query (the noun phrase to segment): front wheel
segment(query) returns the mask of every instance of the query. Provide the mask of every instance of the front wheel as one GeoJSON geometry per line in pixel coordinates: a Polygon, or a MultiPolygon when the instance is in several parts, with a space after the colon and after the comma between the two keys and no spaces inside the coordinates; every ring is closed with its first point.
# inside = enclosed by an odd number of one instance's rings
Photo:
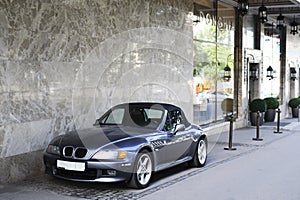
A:
{"type": "Polygon", "coordinates": [[[197,147],[192,160],[189,162],[190,166],[197,167],[203,167],[205,165],[207,157],[207,147],[206,140],[204,138],[200,138],[198,142],[197,147]]]}
{"type": "Polygon", "coordinates": [[[130,181],[129,182],[129,186],[137,189],[146,188],[149,184],[150,180],[152,176],[153,167],[152,160],[151,156],[149,152],[145,150],[142,150],[138,155],[135,164],[133,173],[130,181]]]}

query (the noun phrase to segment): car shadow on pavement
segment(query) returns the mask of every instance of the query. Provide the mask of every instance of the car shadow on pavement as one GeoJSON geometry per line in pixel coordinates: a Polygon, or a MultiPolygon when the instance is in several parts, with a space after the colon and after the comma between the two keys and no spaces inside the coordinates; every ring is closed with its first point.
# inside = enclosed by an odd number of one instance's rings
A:
{"type": "Polygon", "coordinates": [[[45,174],[37,179],[34,178],[28,179],[22,182],[22,185],[26,187],[24,188],[29,191],[49,191],[60,195],[67,196],[86,198],[90,199],[93,198],[99,199],[104,198],[109,199],[113,197],[125,196],[129,196],[135,194],[164,183],[174,179],[176,177],[182,173],[187,173],[190,168],[186,162],[177,166],[155,173],[150,184],[149,188],[143,190],[139,190],[133,189],[128,187],[125,182],[107,183],[101,183],[77,182],[56,178],[45,174]]]}

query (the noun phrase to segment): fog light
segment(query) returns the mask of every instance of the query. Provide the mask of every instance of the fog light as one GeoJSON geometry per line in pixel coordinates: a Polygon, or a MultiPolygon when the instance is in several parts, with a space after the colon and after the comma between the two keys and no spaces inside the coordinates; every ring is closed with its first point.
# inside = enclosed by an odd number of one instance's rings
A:
{"type": "Polygon", "coordinates": [[[108,176],[116,176],[116,170],[102,170],[102,174],[108,176]]]}
{"type": "Polygon", "coordinates": [[[57,170],[54,166],[52,169],[52,174],[55,175],[57,174],[57,170]]]}
{"type": "Polygon", "coordinates": [[[114,170],[107,170],[108,175],[115,176],[116,176],[116,171],[114,170]]]}

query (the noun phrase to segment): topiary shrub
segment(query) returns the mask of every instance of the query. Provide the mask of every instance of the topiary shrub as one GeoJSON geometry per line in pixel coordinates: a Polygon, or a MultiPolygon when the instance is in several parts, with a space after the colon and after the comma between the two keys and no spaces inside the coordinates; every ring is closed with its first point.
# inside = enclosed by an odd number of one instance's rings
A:
{"type": "Polygon", "coordinates": [[[262,99],[254,99],[254,100],[250,102],[250,111],[253,112],[265,112],[267,108],[266,102],[262,99]]]}
{"type": "Polygon", "coordinates": [[[300,104],[300,98],[291,98],[289,101],[288,105],[292,108],[297,108],[300,104]]]}
{"type": "Polygon", "coordinates": [[[277,109],[279,107],[279,103],[277,99],[273,97],[268,97],[264,99],[265,103],[266,103],[267,109],[277,109]]]}

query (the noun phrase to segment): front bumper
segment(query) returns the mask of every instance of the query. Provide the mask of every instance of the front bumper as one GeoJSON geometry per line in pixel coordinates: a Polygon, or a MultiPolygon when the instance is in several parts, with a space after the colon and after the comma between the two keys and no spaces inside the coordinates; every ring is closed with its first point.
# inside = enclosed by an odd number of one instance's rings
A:
{"type": "Polygon", "coordinates": [[[46,173],[62,179],[85,182],[112,182],[127,181],[131,178],[133,170],[133,163],[124,161],[114,162],[102,162],[95,160],[81,161],[62,158],[56,155],[45,153],[43,158],[44,160],[45,169],[46,173]],[[67,169],[59,168],[57,166],[57,160],[60,160],[74,162],[85,162],[85,170],[83,171],[65,170],[67,169]]]}

